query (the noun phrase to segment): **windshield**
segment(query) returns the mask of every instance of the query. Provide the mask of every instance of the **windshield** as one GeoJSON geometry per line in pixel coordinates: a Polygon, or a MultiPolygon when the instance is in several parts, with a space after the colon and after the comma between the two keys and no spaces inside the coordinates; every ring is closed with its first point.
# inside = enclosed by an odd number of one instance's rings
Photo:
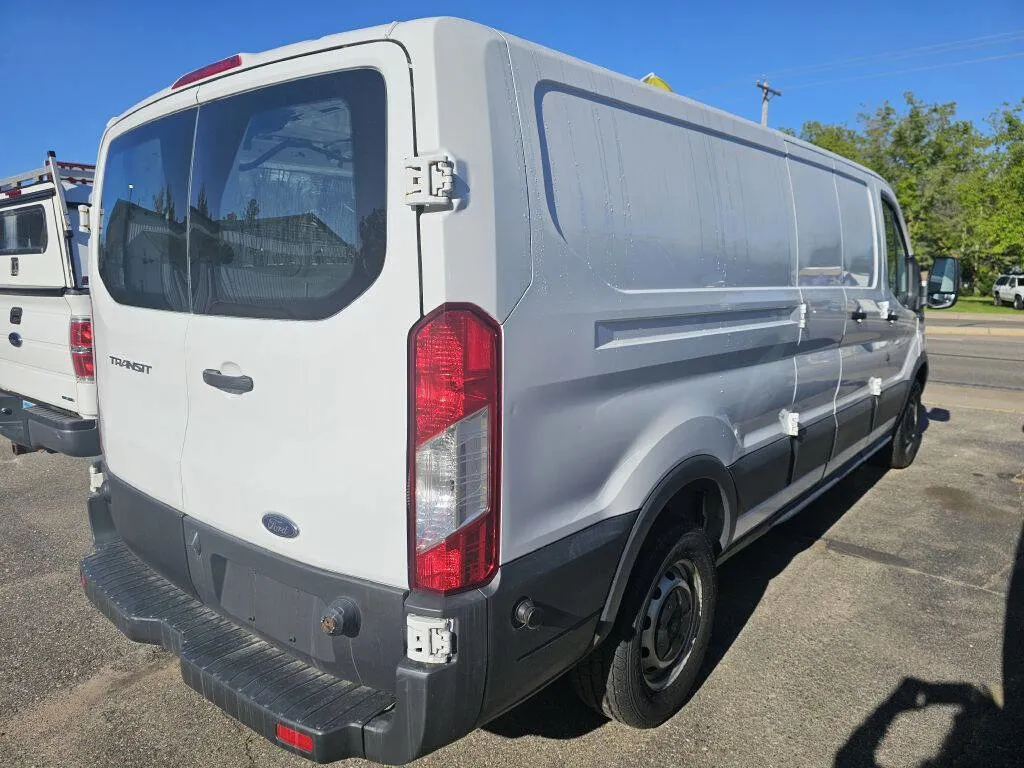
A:
{"type": "Polygon", "coordinates": [[[325,318],[348,305],[374,281],[383,267],[386,234],[385,83],[377,71],[356,70],[303,79],[239,94],[154,121],[113,140],[108,152],[102,195],[105,220],[100,241],[100,275],[115,301],[136,306],[206,314],[299,319],[325,318]]]}

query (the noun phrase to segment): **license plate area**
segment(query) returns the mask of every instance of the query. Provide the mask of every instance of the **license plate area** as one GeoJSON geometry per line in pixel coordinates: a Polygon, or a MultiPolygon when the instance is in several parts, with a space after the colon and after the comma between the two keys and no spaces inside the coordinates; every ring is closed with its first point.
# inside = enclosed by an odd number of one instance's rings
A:
{"type": "Polygon", "coordinates": [[[404,658],[405,620],[405,591],[324,571],[253,545],[186,516],[183,520],[184,543],[193,587],[202,602],[228,618],[304,660],[342,678],[387,691],[394,689],[396,665],[404,658]],[[328,635],[321,624],[330,606],[343,598],[352,602],[359,613],[358,630],[346,635],[328,635]]]}

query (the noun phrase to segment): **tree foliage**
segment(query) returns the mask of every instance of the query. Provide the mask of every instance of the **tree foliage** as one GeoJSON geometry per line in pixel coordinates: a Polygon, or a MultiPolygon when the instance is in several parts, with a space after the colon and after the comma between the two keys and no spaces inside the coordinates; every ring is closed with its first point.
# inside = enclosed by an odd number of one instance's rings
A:
{"type": "Polygon", "coordinates": [[[1005,105],[989,117],[986,130],[979,129],[973,122],[956,118],[956,103],[927,104],[907,92],[901,110],[886,102],[873,111],[859,114],[856,127],[805,121],[798,135],[805,140],[849,158],[879,173],[893,187],[903,210],[917,254],[926,268],[934,255],[956,255],[962,260],[964,275],[979,292],[988,292],[993,277],[1012,266],[1020,266],[1024,257],[1024,101],[1014,106],[1005,105]]]}

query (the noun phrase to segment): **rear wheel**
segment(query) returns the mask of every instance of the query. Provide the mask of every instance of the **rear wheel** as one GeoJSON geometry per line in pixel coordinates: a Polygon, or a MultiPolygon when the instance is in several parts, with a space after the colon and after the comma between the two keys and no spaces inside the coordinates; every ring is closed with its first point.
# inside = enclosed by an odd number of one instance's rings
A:
{"type": "Polygon", "coordinates": [[[703,532],[690,530],[680,524],[656,533],[638,560],[611,637],[576,666],[571,675],[573,686],[584,702],[605,715],[636,728],[650,728],[661,724],[681,708],[692,688],[707,650],[717,599],[717,578],[712,545],[703,532]]]}
{"type": "Polygon", "coordinates": [[[889,468],[906,468],[913,463],[921,443],[922,407],[921,401],[922,387],[920,381],[915,381],[903,411],[897,421],[891,441],[871,458],[873,464],[889,468]]]}
{"type": "Polygon", "coordinates": [[[1014,297],[1014,309],[1019,310],[1024,309],[1024,298],[1019,294],[1014,297]]]}

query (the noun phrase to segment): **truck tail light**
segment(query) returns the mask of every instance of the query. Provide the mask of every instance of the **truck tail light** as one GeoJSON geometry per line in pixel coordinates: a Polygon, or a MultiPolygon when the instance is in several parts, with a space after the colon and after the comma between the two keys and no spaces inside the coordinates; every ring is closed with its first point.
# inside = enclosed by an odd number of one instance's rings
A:
{"type": "Polygon", "coordinates": [[[73,366],[77,380],[92,381],[95,377],[95,371],[93,347],[93,335],[91,319],[87,318],[72,318],[70,322],[70,346],[73,366]]]}
{"type": "Polygon", "coordinates": [[[501,327],[475,305],[445,304],[432,312],[415,325],[410,335],[410,423],[409,512],[411,585],[415,588],[447,594],[479,586],[492,578],[498,567],[500,475],[500,391],[501,327]]]}

